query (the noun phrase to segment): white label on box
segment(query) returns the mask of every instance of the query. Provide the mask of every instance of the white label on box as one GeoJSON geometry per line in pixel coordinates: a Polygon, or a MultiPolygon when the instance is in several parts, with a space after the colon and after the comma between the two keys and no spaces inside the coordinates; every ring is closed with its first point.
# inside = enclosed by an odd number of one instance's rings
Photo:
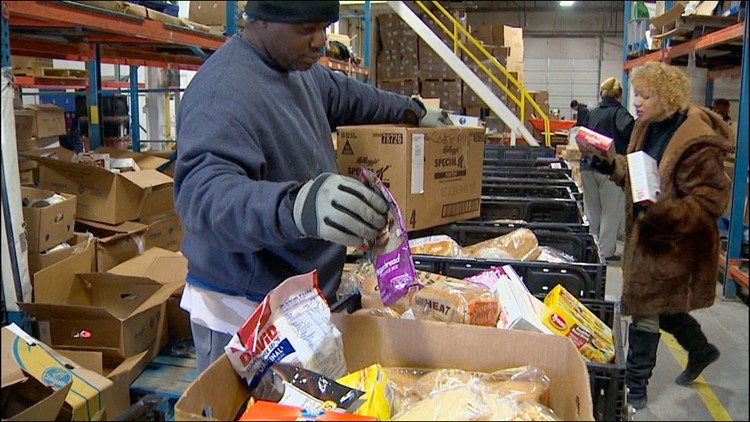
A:
{"type": "Polygon", "coordinates": [[[38,327],[40,340],[45,343],[50,344],[51,342],[51,338],[50,321],[38,321],[38,327]]]}
{"type": "Polygon", "coordinates": [[[420,194],[424,192],[424,155],[425,153],[424,148],[425,138],[424,134],[416,133],[412,135],[412,157],[411,180],[411,194],[420,194]]]}
{"type": "Polygon", "coordinates": [[[630,179],[632,199],[633,203],[652,203],[656,202],[660,193],[660,177],[656,160],[641,150],[627,155],[629,175],[630,179]]]}

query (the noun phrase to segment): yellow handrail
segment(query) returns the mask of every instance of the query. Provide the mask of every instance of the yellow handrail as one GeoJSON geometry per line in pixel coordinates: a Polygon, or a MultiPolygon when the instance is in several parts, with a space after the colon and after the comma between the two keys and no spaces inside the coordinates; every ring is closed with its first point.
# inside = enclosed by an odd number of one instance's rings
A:
{"type": "Polygon", "coordinates": [[[454,53],[458,54],[458,46],[476,63],[481,70],[485,72],[496,85],[502,89],[505,93],[520,109],[520,115],[522,120],[525,115],[525,101],[528,100],[531,105],[544,121],[544,128],[545,142],[546,146],[550,146],[550,126],[549,117],[543,111],[521,83],[514,77],[486,50],[482,44],[471,35],[461,23],[457,20],[437,1],[432,2],[453,24],[453,31],[448,28],[421,1],[414,2],[453,40],[454,46],[454,53]],[[484,64],[481,60],[477,58],[459,38],[457,29],[461,31],[474,46],[506,77],[507,81],[511,82],[521,94],[519,99],[509,90],[507,86],[500,81],[484,64]]]}

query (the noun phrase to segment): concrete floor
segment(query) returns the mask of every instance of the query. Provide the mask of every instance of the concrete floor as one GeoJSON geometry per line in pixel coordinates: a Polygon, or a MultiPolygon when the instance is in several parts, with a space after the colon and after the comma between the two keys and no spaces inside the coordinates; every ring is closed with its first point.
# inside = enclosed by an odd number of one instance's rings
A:
{"type": "MultiPolygon", "coordinates": [[[[717,300],[711,308],[690,312],[700,323],[710,342],[714,343],[721,351],[720,359],[708,367],[690,387],[676,385],[673,381],[684,368],[687,361],[687,354],[668,333],[662,335],[657,357],[657,363],[648,388],[649,404],[645,409],[631,414],[631,420],[638,421],[700,420],[723,420],[746,421],[750,420],[748,408],[749,392],[748,357],[749,343],[748,306],[739,299],[725,299],[722,293],[722,285],[717,282],[717,300]]],[[[607,267],[606,300],[618,301],[622,290],[622,273],[619,263],[607,267]]],[[[623,318],[622,333],[626,344],[628,319],[623,318]]],[[[618,255],[623,245],[618,244],[618,255]]]]}

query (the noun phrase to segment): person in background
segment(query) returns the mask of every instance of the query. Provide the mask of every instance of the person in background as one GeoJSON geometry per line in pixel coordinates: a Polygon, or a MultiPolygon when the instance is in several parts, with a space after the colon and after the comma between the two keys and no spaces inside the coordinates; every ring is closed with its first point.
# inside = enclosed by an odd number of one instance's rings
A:
{"type": "Polygon", "coordinates": [[[622,314],[632,316],[628,337],[628,351],[626,363],[626,380],[629,402],[637,411],[647,405],[647,385],[655,365],[661,329],[671,334],[688,353],[687,367],[674,381],[680,385],[687,385],[696,379],[706,367],[718,359],[721,353],[705,336],[698,321],[687,312],[709,307],[715,302],[719,248],[718,222],[730,198],[731,183],[724,171],[723,158],[734,148],[734,138],[727,124],[716,114],[703,107],[689,104],[692,81],[679,69],[661,62],[650,62],[630,73],[635,96],[634,103],[638,116],[627,152],[643,151],[657,161],[661,183],[661,194],[655,203],[648,205],[633,204],[626,157],[619,156],[612,162],[596,159],[591,165],[609,176],[614,182],[624,187],[626,195],[626,237],[621,305],[622,314]]]}
{"type": "MultiPolygon", "coordinates": [[[[580,164],[584,204],[584,211],[589,223],[589,231],[598,237],[601,250],[608,263],[618,261],[620,257],[615,255],[618,234],[624,222],[625,212],[625,194],[622,188],[598,171],[591,169],[590,164],[591,156],[583,156],[580,164]]],[[[600,85],[600,96],[601,100],[598,106],[591,110],[583,122],[583,126],[614,139],[616,154],[625,155],[634,125],[634,119],[621,103],[623,90],[621,84],[617,79],[610,77],[600,85]]]]}
{"type": "Polygon", "coordinates": [[[713,100],[712,110],[720,116],[721,116],[724,121],[731,124],[731,118],[729,114],[730,104],[728,100],[723,98],[713,100]]]}
{"type": "Polygon", "coordinates": [[[189,261],[187,280],[180,306],[189,312],[200,372],[224,353],[224,347],[269,291],[291,276],[317,270],[319,287],[329,302],[333,302],[340,280],[347,246],[358,247],[375,238],[386,224],[387,201],[378,193],[352,178],[339,175],[331,135],[338,125],[388,123],[441,126],[451,123],[445,111],[425,108],[420,100],[388,92],[332,71],[318,63],[326,38],[326,27],[340,17],[338,1],[248,1],[244,10],[247,17],[244,30],[230,39],[204,62],[187,88],[177,114],[177,154],[174,177],[174,204],[186,229],[181,250],[189,261]]]}
{"type": "Polygon", "coordinates": [[[585,119],[589,113],[589,110],[586,104],[580,104],[577,100],[573,100],[570,104],[571,109],[575,110],[576,118],[576,126],[582,126],[585,119]]]}

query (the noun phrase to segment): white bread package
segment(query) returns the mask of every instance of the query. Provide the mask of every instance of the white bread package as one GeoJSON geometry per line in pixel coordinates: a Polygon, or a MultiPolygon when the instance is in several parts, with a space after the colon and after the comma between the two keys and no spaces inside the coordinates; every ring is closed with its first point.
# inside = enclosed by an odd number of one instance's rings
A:
{"type": "Polygon", "coordinates": [[[656,160],[643,151],[638,151],[627,155],[628,169],[630,178],[631,192],[633,203],[639,203],[646,205],[656,202],[661,191],[660,184],[660,177],[656,160]]]}
{"type": "Polygon", "coordinates": [[[423,282],[426,286],[414,294],[410,303],[410,307],[416,319],[428,320],[475,325],[492,326],[496,325],[499,312],[499,306],[497,298],[493,293],[481,287],[462,280],[431,273],[418,272],[421,281],[425,276],[430,279],[427,283],[423,282]]]}
{"type": "Polygon", "coordinates": [[[424,237],[409,240],[409,244],[412,254],[418,254],[433,255],[451,257],[461,257],[465,256],[460,245],[453,239],[449,236],[445,235],[436,235],[432,236],[424,237]]]}
{"type": "Polygon", "coordinates": [[[608,160],[611,160],[615,158],[616,153],[613,139],[607,136],[585,127],[581,127],[576,134],[576,141],[580,151],[584,154],[595,155],[608,160]]]}
{"type": "Polygon", "coordinates": [[[520,228],[504,235],[483,241],[463,248],[464,253],[469,257],[492,259],[534,260],[538,258],[541,252],[539,248],[538,241],[534,233],[530,230],[526,228],[520,228]]]}

